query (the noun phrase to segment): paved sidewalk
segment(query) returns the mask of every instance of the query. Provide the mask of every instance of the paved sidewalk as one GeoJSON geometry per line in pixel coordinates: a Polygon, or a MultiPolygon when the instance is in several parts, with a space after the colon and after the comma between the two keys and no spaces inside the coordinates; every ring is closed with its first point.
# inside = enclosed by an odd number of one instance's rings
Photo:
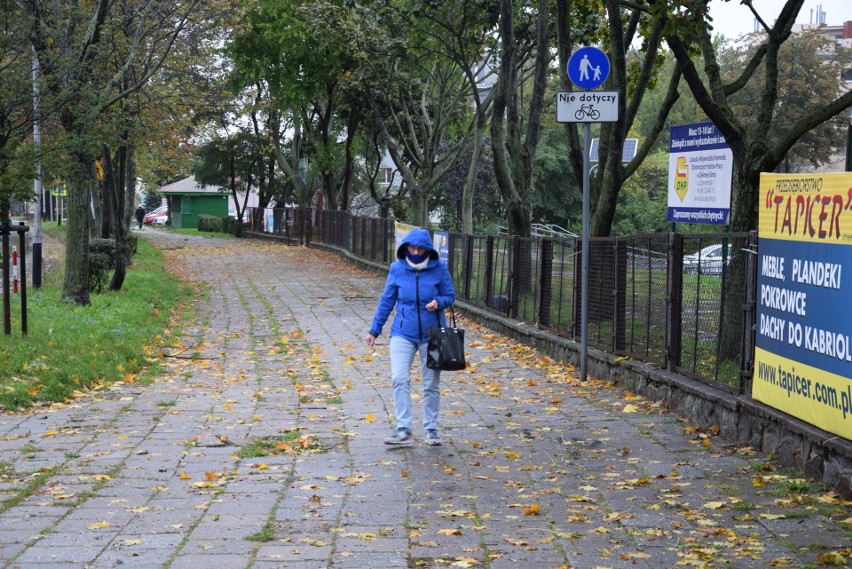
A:
{"type": "Polygon", "coordinates": [[[0,417],[0,487],[5,501],[29,485],[39,489],[20,503],[0,506],[0,567],[197,568],[425,568],[462,567],[535,569],[611,567],[806,567],[852,554],[851,506],[772,466],[767,458],[728,443],[632,395],[593,380],[580,385],[572,370],[466,321],[470,369],[442,375],[443,447],[426,447],[419,431],[413,449],[386,450],[381,441],[393,428],[386,334],[372,354],[362,342],[385,278],[347,265],[336,255],[273,243],[181,236],[154,230],[143,233],[164,248],[171,265],[206,285],[182,345],[164,347],[169,371],[151,385],[119,384],[54,410],[0,417]]]}

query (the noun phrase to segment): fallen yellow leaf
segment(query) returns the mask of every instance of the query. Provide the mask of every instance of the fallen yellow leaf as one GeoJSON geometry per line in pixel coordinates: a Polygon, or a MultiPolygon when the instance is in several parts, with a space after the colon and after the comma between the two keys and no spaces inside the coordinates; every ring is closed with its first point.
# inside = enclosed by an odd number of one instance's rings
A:
{"type": "Polygon", "coordinates": [[[539,514],[540,508],[539,504],[533,503],[527,508],[523,509],[523,514],[529,516],[535,516],[539,514]]]}
{"type": "Polygon", "coordinates": [[[456,528],[449,528],[445,529],[440,529],[436,532],[441,535],[448,535],[446,536],[455,535],[463,535],[462,531],[456,528]]]}
{"type": "Polygon", "coordinates": [[[110,527],[111,523],[104,521],[100,522],[96,522],[91,524],[89,524],[88,528],[91,529],[100,529],[110,527]]]}

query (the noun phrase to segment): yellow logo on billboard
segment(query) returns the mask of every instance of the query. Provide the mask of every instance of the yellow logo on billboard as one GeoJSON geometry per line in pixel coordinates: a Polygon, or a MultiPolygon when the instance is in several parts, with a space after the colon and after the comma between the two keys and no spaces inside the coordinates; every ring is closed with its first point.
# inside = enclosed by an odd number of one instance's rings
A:
{"type": "Polygon", "coordinates": [[[688,173],[689,167],[685,157],[682,156],[677,158],[676,167],[675,190],[682,203],[688,191],[688,173]]]}

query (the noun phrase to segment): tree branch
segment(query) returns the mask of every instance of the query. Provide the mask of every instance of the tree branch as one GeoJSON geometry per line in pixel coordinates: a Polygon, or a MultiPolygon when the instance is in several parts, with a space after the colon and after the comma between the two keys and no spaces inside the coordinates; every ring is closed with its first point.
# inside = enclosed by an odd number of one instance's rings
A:
{"type": "Polygon", "coordinates": [[[816,112],[801,119],[791,126],[787,132],[766,154],[760,168],[765,171],[772,171],[780,164],[789,150],[804,134],[852,106],[852,91],[848,91],[827,105],[821,108],[816,112]]]}
{"type": "Polygon", "coordinates": [[[679,94],[678,90],[681,73],[679,65],[675,62],[675,68],[671,76],[666,96],[658,112],[650,133],[645,138],[637,151],[637,154],[625,168],[624,173],[624,178],[627,179],[634,173],[649,154],[656,142],[659,135],[665,127],[668,116],[671,109],[679,98],[679,94]]]}

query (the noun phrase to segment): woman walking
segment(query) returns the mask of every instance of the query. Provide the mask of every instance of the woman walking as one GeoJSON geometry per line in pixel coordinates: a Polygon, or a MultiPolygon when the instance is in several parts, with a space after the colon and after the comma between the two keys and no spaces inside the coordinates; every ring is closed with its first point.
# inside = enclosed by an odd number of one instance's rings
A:
{"type": "Polygon", "coordinates": [[[445,262],[440,260],[428,232],[421,228],[413,228],[402,240],[397,250],[397,260],[391,264],[385,287],[365,341],[372,347],[395,306],[396,312],[390,331],[390,355],[396,431],[383,442],[390,447],[405,447],[413,445],[410,382],[410,372],[414,357],[419,352],[420,357],[423,398],[423,424],[426,445],[440,445],[439,422],[440,393],[439,388],[440,372],[426,367],[427,345],[426,328],[447,325],[442,311],[454,302],[455,294],[451,276],[445,262]]]}

